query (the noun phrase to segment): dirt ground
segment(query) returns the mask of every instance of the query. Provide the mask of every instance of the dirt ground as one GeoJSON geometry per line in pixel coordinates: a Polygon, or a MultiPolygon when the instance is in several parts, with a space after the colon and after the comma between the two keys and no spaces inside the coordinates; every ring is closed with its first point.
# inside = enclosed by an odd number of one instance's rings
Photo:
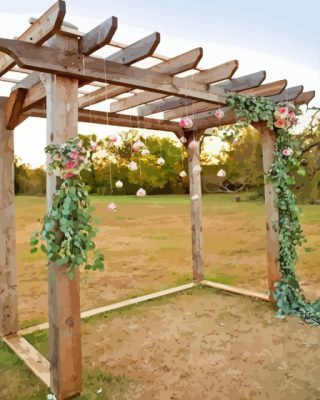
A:
{"type": "MultiPolygon", "coordinates": [[[[143,199],[132,196],[107,198],[103,197],[93,197],[93,204],[96,208],[95,214],[98,218],[100,231],[97,240],[98,245],[105,255],[107,262],[106,271],[102,273],[82,272],[81,295],[81,306],[83,311],[125,299],[189,282],[192,277],[189,202],[187,196],[151,196],[143,199]],[[106,212],[106,206],[111,199],[118,204],[118,210],[115,214],[106,212]]],[[[266,291],[265,220],[263,202],[248,202],[234,203],[232,196],[220,195],[203,197],[205,270],[206,278],[226,284],[266,291]]],[[[22,327],[33,325],[47,320],[47,274],[45,257],[39,253],[34,255],[30,254],[29,239],[44,211],[45,202],[44,198],[26,197],[17,197],[17,236],[20,325],[22,327]]],[[[320,275],[319,271],[320,247],[319,226],[320,208],[313,206],[305,206],[302,219],[305,232],[309,240],[305,248],[300,251],[301,255],[299,269],[303,284],[309,297],[320,297],[320,275]]]]}

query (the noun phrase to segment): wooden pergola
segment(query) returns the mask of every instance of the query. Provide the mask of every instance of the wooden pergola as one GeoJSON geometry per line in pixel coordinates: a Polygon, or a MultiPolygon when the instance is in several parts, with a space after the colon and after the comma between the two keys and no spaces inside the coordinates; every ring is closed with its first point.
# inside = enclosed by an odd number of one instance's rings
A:
{"type": "MultiPolygon", "coordinates": [[[[86,317],[179,291],[201,284],[270,301],[275,282],[280,279],[278,264],[278,212],[275,206],[275,193],[271,183],[265,182],[266,223],[267,235],[267,267],[269,296],[256,292],[204,280],[201,187],[200,174],[193,171],[193,167],[200,164],[199,150],[188,149],[188,142],[194,138],[199,139],[207,128],[236,123],[236,114],[226,108],[227,97],[236,92],[249,95],[266,96],[275,102],[292,101],[298,105],[308,103],[314,96],[314,91],[303,92],[303,86],[288,88],[286,79],[263,84],[267,74],[263,70],[244,76],[232,78],[238,68],[238,60],[232,60],[206,70],[196,67],[204,54],[200,47],[170,58],[154,53],[160,41],[160,34],[156,32],[128,46],[112,41],[117,28],[117,17],[111,17],[87,33],[83,33],[69,23],[64,23],[65,1],[59,0],[38,19],[32,21],[27,30],[15,39],[0,39],[0,81],[14,84],[9,97],[0,97],[0,333],[6,342],[51,389],[58,399],[67,399],[81,392],[82,382],[81,337],[80,320],[86,317]],[[14,193],[14,153],[13,130],[28,117],[47,118],[47,143],[62,143],[78,135],[78,121],[134,128],[142,128],[173,132],[178,138],[186,136],[189,156],[190,195],[199,194],[199,199],[191,202],[192,255],[193,283],[86,312],[80,314],[80,285],[79,272],[72,282],[63,273],[67,266],[57,268],[53,263],[48,268],[57,272],[56,280],[48,279],[49,322],[23,331],[18,331],[18,305],[16,260],[14,193]],[[24,333],[49,327],[50,364],[20,335],[24,333]],[[191,130],[182,130],[176,119],[188,115],[195,121],[191,130]],[[118,49],[105,59],[91,55],[104,46],[109,46],[118,49]],[[112,99],[109,112],[93,110],[92,105],[112,99]],[[146,69],[134,65],[138,61],[149,59],[154,65],[146,69]],[[25,77],[21,79],[13,79],[5,75],[9,71],[23,73],[25,77]],[[213,113],[222,106],[225,113],[223,120],[218,120],[213,113]]],[[[275,135],[262,122],[254,126],[260,131],[263,154],[263,168],[266,176],[272,163],[275,135]]],[[[55,177],[47,177],[47,200],[49,206],[56,187],[55,177]]]]}

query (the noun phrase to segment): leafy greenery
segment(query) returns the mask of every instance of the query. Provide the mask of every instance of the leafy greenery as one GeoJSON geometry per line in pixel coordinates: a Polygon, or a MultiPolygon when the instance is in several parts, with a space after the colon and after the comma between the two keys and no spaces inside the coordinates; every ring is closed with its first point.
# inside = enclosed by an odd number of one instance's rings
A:
{"type": "MultiPolygon", "coordinates": [[[[297,315],[310,324],[320,326],[320,299],[313,303],[307,302],[300,286],[298,277],[296,273],[296,266],[298,259],[296,248],[301,245],[304,239],[299,221],[299,209],[296,202],[296,198],[290,188],[296,183],[292,175],[292,171],[297,170],[299,175],[304,176],[305,172],[298,157],[301,152],[300,143],[290,132],[291,124],[286,122],[290,118],[288,110],[285,110],[285,116],[282,120],[284,124],[284,128],[279,128],[275,118],[279,118],[279,110],[281,106],[276,106],[268,100],[253,96],[248,97],[241,95],[228,97],[228,105],[236,111],[242,123],[247,124],[255,122],[264,121],[270,129],[275,129],[276,136],[274,160],[267,177],[275,185],[276,203],[279,213],[279,263],[281,275],[281,281],[276,283],[274,295],[279,309],[278,315],[281,319],[286,315],[297,315]]],[[[285,104],[282,108],[294,110],[294,106],[285,104]]],[[[295,114],[292,110],[293,119],[295,122],[295,114]]]]}

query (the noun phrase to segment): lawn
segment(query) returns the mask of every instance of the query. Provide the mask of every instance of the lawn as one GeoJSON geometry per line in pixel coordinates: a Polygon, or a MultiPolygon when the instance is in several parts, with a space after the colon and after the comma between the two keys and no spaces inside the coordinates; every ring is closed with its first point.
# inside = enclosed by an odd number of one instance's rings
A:
{"type": "MultiPolygon", "coordinates": [[[[100,231],[97,240],[99,249],[106,255],[106,270],[102,273],[83,272],[81,286],[81,309],[87,310],[125,299],[189,282],[192,278],[189,202],[187,196],[156,196],[141,198],[131,197],[93,197],[93,203],[96,209],[95,215],[99,220],[100,231]],[[106,205],[111,201],[118,203],[118,211],[114,213],[106,212],[106,205]]],[[[206,279],[258,290],[266,292],[265,218],[263,202],[244,201],[235,203],[232,195],[203,196],[205,272],[206,279]]],[[[30,255],[29,239],[44,211],[45,199],[33,197],[17,197],[17,238],[19,289],[20,326],[24,327],[36,324],[47,320],[47,273],[45,256],[39,253],[30,255]]],[[[320,206],[304,206],[302,220],[308,242],[300,252],[299,274],[309,297],[320,297],[320,275],[317,261],[320,257],[320,243],[319,230],[320,206]]]]}

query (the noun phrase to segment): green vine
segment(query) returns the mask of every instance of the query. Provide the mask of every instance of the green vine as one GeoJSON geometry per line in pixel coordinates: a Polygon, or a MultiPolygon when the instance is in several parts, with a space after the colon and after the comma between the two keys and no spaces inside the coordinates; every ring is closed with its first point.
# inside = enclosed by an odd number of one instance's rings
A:
{"type": "Polygon", "coordinates": [[[295,182],[291,172],[296,171],[301,175],[306,174],[295,155],[299,154],[299,143],[290,132],[290,128],[296,123],[296,116],[300,112],[290,103],[275,105],[271,100],[254,96],[237,95],[228,97],[228,106],[235,110],[241,124],[246,125],[256,122],[265,121],[270,129],[274,129],[276,134],[274,160],[267,177],[274,184],[276,195],[276,204],[279,214],[279,261],[281,280],[275,284],[274,297],[277,303],[278,309],[277,317],[283,318],[287,315],[300,316],[305,322],[320,327],[320,299],[312,303],[306,300],[296,272],[296,265],[298,260],[297,247],[305,241],[299,219],[299,209],[296,202],[296,198],[290,188],[295,182]]]}
{"type": "Polygon", "coordinates": [[[53,197],[51,205],[42,222],[42,228],[40,232],[35,232],[31,239],[30,243],[32,247],[30,252],[35,253],[40,248],[47,256],[48,262],[54,262],[58,267],[67,266],[67,272],[70,279],[74,279],[76,270],[83,265],[87,269],[104,271],[104,255],[96,253],[90,263],[88,254],[95,249],[94,239],[98,230],[91,225],[92,219],[91,213],[94,209],[90,205],[89,197],[81,178],[80,174],[81,170],[90,168],[90,153],[82,147],[82,142],[78,139],[68,141],[62,145],[51,145],[46,147],[46,152],[51,155],[52,160],[49,166],[49,173],[57,175],[57,191],[53,197]]]}

